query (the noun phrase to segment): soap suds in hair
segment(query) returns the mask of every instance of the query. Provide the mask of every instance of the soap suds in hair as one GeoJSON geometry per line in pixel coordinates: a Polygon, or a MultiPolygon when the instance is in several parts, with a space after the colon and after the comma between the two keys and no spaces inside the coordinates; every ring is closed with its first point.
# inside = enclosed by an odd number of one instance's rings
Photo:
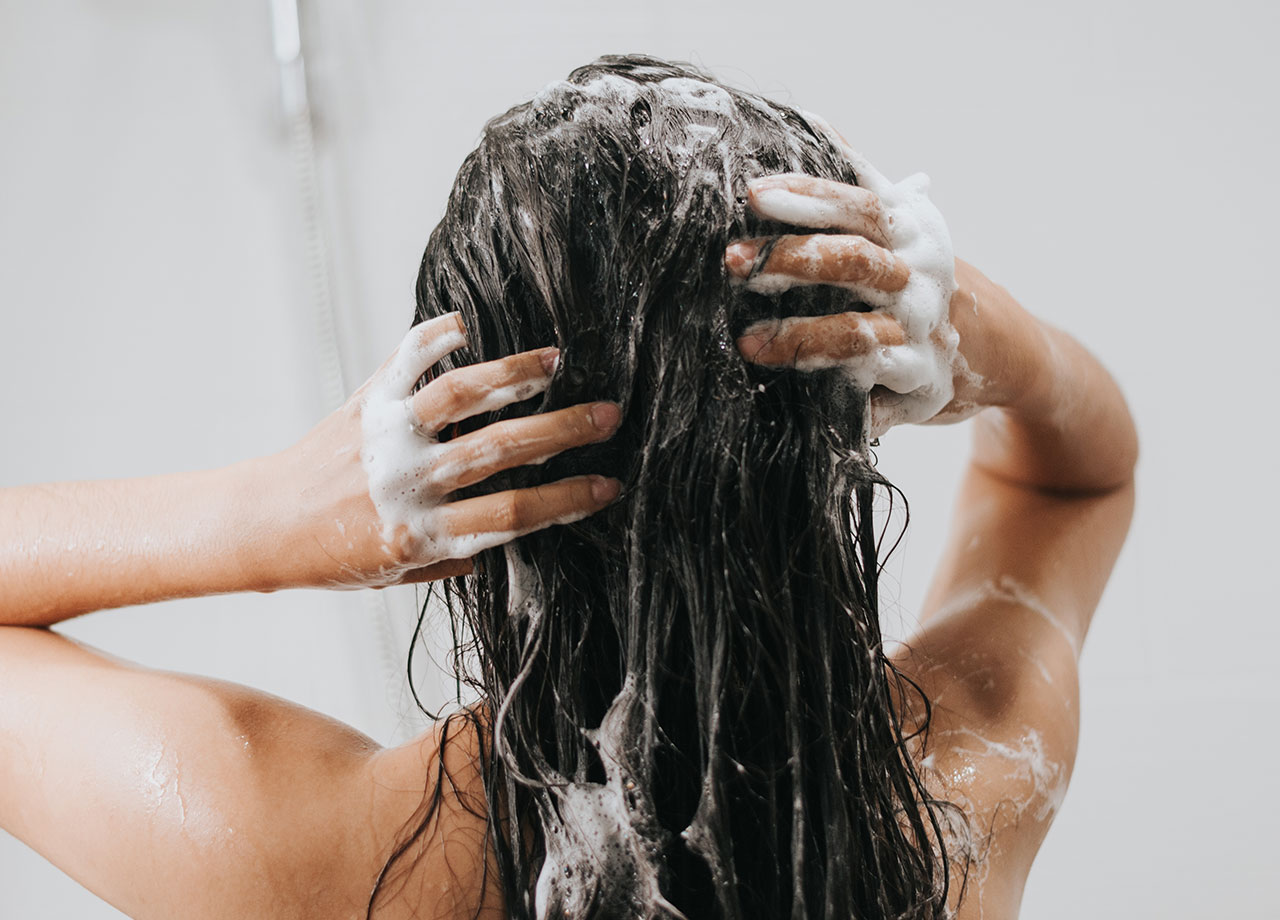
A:
{"type": "MultiPolygon", "coordinates": [[[[466,454],[440,442],[434,432],[421,431],[411,406],[415,388],[421,377],[441,360],[466,344],[466,336],[456,327],[427,338],[421,325],[411,328],[389,360],[354,397],[359,401],[362,439],[360,461],[367,477],[369,494],[376,511],[386,562],[374,576],[353,571],[363,585],[378,586],[398,583],[409,570],[444,560],[469,558],[482,549],[505,544],[519,535],[516,531],[451,534],[444,508],[459,476],[474,464],[493,460],[505,447],[500,441],[490,446],[488,453],[466,454]]],[[[550,382],[547,377],[494,388],[479,394],[468,414],[492,411],[545,392],[550,382]]],[[[568,514],[555,523],[567,523],[583,518],[587,512],[568,514]]],[[[550,455],[531,459],[532,464],[544,462],[550,455]]],[[[340,536],[347,536],[339,522],[340,536]]]]}
{"type": "Polygon", "coordinates": [[[602,916],[633,917],[684,916],[662,893],[663,850],[667,835],[657,820],[655,806],[649,799],[648,765],[632,762],[636,752],[628,743],[641,727],[635,708],[645,705],[637,693],[634,676],[629,677],[598,728],[583,731],[604,766],[605,783],[570,781],[550,787],[552,801],[540,800],[544,826],[551,831],[546,841],[546,856],[536,884],[535,904],[537,918],[602,916]]]}
{"type": "MultiPolygon", "coordinates": [[[[540,407],[550,411],[586,398],[616,398],[625,415],[614,441],[549,459],[548,479],[612,464],[626,485],[621,501],[577,526],[527,535],[504,554],[480,553],[473,576],[446,584],[455,623],[475,639],[480,667],[462,677],[494,706],[492,771],[486,778],[492,829],[505,843],[494,848],[509,914],[522,920],[700,918],[933,915],[945,899],[944,854],[926,842],[941,808],[924,790],[893,715],[895,666],[884,657],[879,634],[874,490],[884,483],[865,458],[865,396],[845,374],[797,374],[749,365],[733,345],[743,326],[761,317],[850,309],[850,292],[823,288],[764,298],[729,282],[722,259],[726,246],[762,226],[745,202],[748,179],[790,170],[853,183],[856,172],[838,149],[800,114],[652,59],[603,59],[490,122],[480,147],[467,159],[418,276],[419,317],[462,309],[476,361],[554,341],[577,376],[559,374],[540,407]],[[505,812],[528,819],[527,846],[502,830],[491,816],[505,812]],[[502,201],[495,201],[492,173],[502,173],[502,201]]],[[[530,471],[508,470],[496,477],[495,489],[525,487],[530,471]]]]}
{"type": "Polygon", "coordinates": [[[700,110],[714,113],[726,117],[734,117],[735,107],[732,97],[723,89],[710,83],[689,78],[667,78],[657,84],[658,89],[670,96],[674,104],[683,106],[691,110],[700,110]]]}
{"type": "MultiPolygon", "coordinates": [[[[928,197],[929,178],[921,172],[896,183],[889,182],[868,160],[852,148],[820,117],[806,113],[806,117],[843,151],[857,173],[859,186],[878,196],[884,215],[878,229],[886,238],[888,250],[905,262],[911,272],[904,288],[889,293],[865,284],[839,284],[854,291],[860,299],[899,322],[906,338],[901,344],[883,344],[836,363],[864,390],[878,389],[872,399],[871,438],[899,424],[928,421],[953,400],[956,375],[974,376],[959,351],[959,336],[949,320],[950,301],[957,288],[954,271],[954,252],[944,218],[928,197]]],[[[851,233],[865,229],[837,203],[776,188],[758,197],[757,206],[765,216],[801,227],[842,229],[851,233]]],[[[773,295],[805,282],[781,273],[759,272],[746,282],[750,290],[773,295]]],[[[833,359],[825,356],[797,361],[797,370],[816,370],[833,366],[833,359]]],[[[783,332],[796,320],[784,319],[773,327],[783,332]]]]}

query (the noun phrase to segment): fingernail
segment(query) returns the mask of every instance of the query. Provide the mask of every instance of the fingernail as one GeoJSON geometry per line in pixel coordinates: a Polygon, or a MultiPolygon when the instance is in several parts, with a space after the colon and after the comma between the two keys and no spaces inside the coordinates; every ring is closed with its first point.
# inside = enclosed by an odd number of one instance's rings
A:
{"type": "Polygon", "coordinates": [[[759,357],[761,353],[765,351],[778,333],[779,327],[777,321],[763,321],[751,324],[735,342],[741,355],[749,360],[753,360],[759,357]]]}
{"type": "Polygon", "coordinates": [[[778,320],[760,320],[748,326],[743,332],[743,337],[756,337],[766,339],[771,338],[777,335],[780,328],[780,324],[778,320]]]}
{"type": "Polygon", "coordinates": [[[769,336],[754,335],[745,335],[737,339],[737,346],[741,355],[749,360],[755,359],[764,349],[767,345],[769,340],[769,336]]]}
{"type": "Polygon", "coordinates": [[[600,402],[592,405],[588,411],[592,422],[595,427],[606,430],[612,430],[618,426],[621,416],[620,409],[616,404],[608,402],[600,402]]]}
{"type": "Polygon", "coordinates": [[[559,365],[560,359],[560,350],[555,347],[546,347],[540,352],[539,358],[543,368],[547,376],[552,376],[555,372],[559,365]]]}
{"type": "Polygon", "coordinates": [[[593,475],[591,479],[591,493],[594,500],[602,505],[612,502],[620,493],[621,484],[619,480],[593,475]]]}
{"type": "Polygon", "coordinates": [[[730,274],[740,278],[749,278],[760,250],[759,245],[753,242],[735,242],[726,248],[725,259],[725,265],[730,274]]]}
{"type": "Polygon", "coordinates": [[[468,335],[461,312],[455,310],[445,315],[452,317],[456,320],[457,330],[460,333],[464,340],[468,340],[468,335]]]}

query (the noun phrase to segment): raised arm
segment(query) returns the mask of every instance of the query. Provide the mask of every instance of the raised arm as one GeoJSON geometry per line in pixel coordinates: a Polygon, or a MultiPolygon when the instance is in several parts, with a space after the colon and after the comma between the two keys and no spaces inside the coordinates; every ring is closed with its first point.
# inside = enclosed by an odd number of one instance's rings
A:
{"type": "Polygon", "coordinates": [[[465,340],[456,314],[416,326],[382,369],[343,407],[285,453],[222,470],[120,482],[74,483],[4,490],[0,501],[0,828],[17,836],[82,884],[134,917],[362,917],[378,872],[435,801],[436,812],[380,895],[377,918],[472,916],[483,870],[484,802],[476,766],[478,736],[454,718],[401,748],[385,750],[345,725],[275,697],[229,683],[135,667],[40,628],[89,610],[199,594],[305,586],[379,586],[466,571],[472,553],[535,529],[584,517],[613,500],[618,483],[586,475],[534,488],[451,502],[451,493],[509,467],[535,463],[566,449],[609,437],[618,421],[618,407],[602,402],[494,424],[443,443],[435,435],[453,422],[544,391],[557,363],[553,348],[448,372],[414,392],[419,377],[465,340]]]}
{"type": "Polygon", "coordinates": [[[416,326],[381,370],[344,405],[290,450],[223,469],[132,480],[49,484],[0,490],[0,625],[49,625],[84,612],[178,597],[296,587],[378,586],[438,578],[468,570],[470,555],[525,532],[576,519],[600,509],[617,495],[617,482],[589,475],[529,489],[452,502],[449,494],[504,469],[537,462],[566,449],[610,437],[619,415],[614,405],[601,402],[499,423],[442,444],[435,435],[452,422],[535,395],[545,389],[557,363],[553,348],[445,373],[414,394],[415,383],[442,357],[466,343],[456,314],[416,326]]]}
{"type": "Polygon", "coordinates": [[[951,304],[950,321],[962,341],[985,353],[967,356],[971,367],[985,368],[984,379],[1002,384],[991,395],[982,397],[994,411],[982,413],[975,420],[973,465],[1012,483],[1056,493],[1105,493],[1132,482],[1137,455],[1137,433],[1123,397],[1113,378],[1077,340],[1027,313],[1012,296],[973,267],[956,260],[959,288],[951,304]]]}
{"type": "MultiPolygon", "coordinates": [[[[972,884],[957,917],[1016,916],[1027,873],[1063,797],[1073,769],[1078,735],[1078,658],[1089,624],[1126,535],[1132,512],[1137,440],[1132,420],[1114,380],[1077,341],[1028,314],[1006,291],[951,255],[949,238],[919,179],[891,185],[851,150],[863,188],[802,176],[769,177],[751,184],[751,205],[767,218],[837,231],[734,243],[726,254],[726,268],[748,285],[835,284],[856,290],[872,310],[821,317],[783,318],[746,329],[738,344],[747,359],[774,366],[841,367],[869,392],[872,437],[904,422],[947,422],[974,416],[974,453],[956,499],[951,531],[921,615],[919,631],[896,657],[896,664],[923,688],[934,708],[927,746],[918,751],[920,770],[937,794],[960,805],[968,825],[948,831],[948,849],[958,869],[971,858],[972,884]]],[[[923,713],[906,712],[908,725],[923,713]]]]}
{"type": "Polygon", "coordinates": [[[974,416],[974,448],[969,471],[959,494],[951,538],[921,617],[926,624],[979,586],[1021,583],[1061,613],[1053,615],[1077,651],[1127,529],[1137,445],[1135,428],[1121,393],[1108,372],[1073,338],[1031,316],[1007,291],[952,255],[944,224],[923,195],[927,183],[913,179],[892,187],[862,162],[859,171],[879,192],[806,176],[776,176],[751,183],[751,203],[763,216],[849,232],[790,235],[771,241],[750,240],[732,244],[725,257],[728,270],[748,284],[776,290],[781,285],[832,284],[856,290],[873,309],[818,317],[791,317],[755,324],[738,341],[745,358],[765,365],[843,369],[870,393],[870,436],[879,436],[897,424],[951,422],[974,416]],[[1098,519],[1101,507],[1117,510],[1098,519]]]}

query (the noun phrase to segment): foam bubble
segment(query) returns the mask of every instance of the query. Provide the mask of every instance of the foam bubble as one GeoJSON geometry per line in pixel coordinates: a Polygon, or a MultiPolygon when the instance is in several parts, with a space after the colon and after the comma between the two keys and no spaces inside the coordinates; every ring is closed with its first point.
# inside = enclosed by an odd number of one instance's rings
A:
{"type": "MultiPolygon", "coordinates": [[[[423,342],[421,327],[412,328],[386,366],[367,383],[360,397],[361,446],[360,461],[367,477],[369,493],[376,512],[387,563],[375,573],[348,571],[362,585],[396,584],[408,570],[444,560],[469,558],[484,548],[501,545],[520,535],[514,531],[452,534],[444,511],[445,499],[456,487],[456,477],[465,472],[458,454],[417,425],[411,404],[413,389],[421,375],[443,357],[466,343],[462,332],[454,329],[423,342]]],[[[476,399],[472,414],[496,409],[546,390],[549,380],[545,378],[489,390],[476,399]]],[[[580,519],[587,512],[574,512],[552,522],[560,524],[580,519]]],[[[474,456],[465,459],[467,466],[478,461],[474,456]]],[[[531,462],[545,461],[546,455],[531,462]]]]}
{"type": "Polygon", "coordinates": [[[657,83],[658,89],[674,98],[675,103],[691,109],[713,112],[726,117],[733,117],[736,111],[733,100],[729,93],[721,87],[695,79],[682,77],[671,77],[657,83]]]}
{"type": "MultiPolygon", "coordinates": [[[[954,252],[944,218],[928,197],[929,178],[921,172],[893,184],[847,144],[819,117],[805,112],[805,116],[846,154],[858,175],[859,185],[878,195],[885,215],[882,224],[889,250],[905,262],[910,271],[907,283],[899,292],[883,292],[864,284],[843,284],[863,300],[899,322],[905,334],[905,343],[874,348],[863,354],[836,363],[863,389],[887,388],[894,396],[873,402],[869,436],[877,437],[893,425],[930,420],[954,398],[954,375],[967,369],[958,350],[959,338],[949,321],[950,298],[957,288],[954,272],[954,252]]],[[[776,219],[806,227],[838,227],[849,224],[849,215],[841,213],[840,203],[777,191],[759,197],[756,204],[776,219]]],[[[749,290],[775,295],[802,281],[776,274],[758,273],[747,281],[749,290]]],[[[797,366],[801,371],[834,366],[831,358],[820,358],[797,366]]]]}
{"type": "Polygon", "coordinates": [[[662,829],[647,790],[651,787],[645,764],[634,763],[626,739],[637,737],[645,704],[638,694],[635,676],[629,672],[622,690],[614,700],[598,729],[584,731],[600,757],[607,778],[603,784],[578,780],[548,787],[553,803],[540,799],[544,826],[555,831],[546,836],[546,856],[535,887],[535,915],[542,920],[550,916],[583,917],[589,914],[635,917],[655,916],[655,908],[666,908],[675,918],[683,915],[661,895],[660,883],[666,832],[662,829]],[[560,820],[547,812],[553,806],[560,820]]]}

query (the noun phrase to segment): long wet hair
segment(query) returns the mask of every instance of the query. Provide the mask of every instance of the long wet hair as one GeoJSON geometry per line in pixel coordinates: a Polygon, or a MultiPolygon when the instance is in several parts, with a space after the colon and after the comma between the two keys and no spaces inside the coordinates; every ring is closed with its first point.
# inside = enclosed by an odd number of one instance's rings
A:
{"type": "Polygon", "coordinates": [[[458,430],[604,398],[622,405],[622,424],[611,440],[494,477],[468,494],[526,487],[584,473],[614,475],[624,483],[620,500],[591,518],[538,532],[476,557],[474,574],[447,582],[445,600],[474,665],[461,676],[484,703],[486,815],[507,914],[520,920],[669,917],[780,920],[943,916],[950,883],[937,803],[928,797],[913,762],[901,713],[916,689],[885,656],[878,618],[879,543],[872,505],[889,487],[868,461],[865,394],[837,372],[803,373],[752,366],[738,354],[734,338],[757,318],[866,309],[849,292],[831,287],[758,295],[727,277],[722,254],[733,239],[794,230],[761,221],[746,208],[746,181],[772,172],[803,172],[853,184],[859,178],[823,131],[794,109],[727,87],[689,67],[643,57],[605,57],[491,121],[458,175],[443,219],[430,237],[418,278],[416,321],[460,310],[471,343],[439,370],[556,344],[562,361],[544,397],[476,418],[458,430]]]}

